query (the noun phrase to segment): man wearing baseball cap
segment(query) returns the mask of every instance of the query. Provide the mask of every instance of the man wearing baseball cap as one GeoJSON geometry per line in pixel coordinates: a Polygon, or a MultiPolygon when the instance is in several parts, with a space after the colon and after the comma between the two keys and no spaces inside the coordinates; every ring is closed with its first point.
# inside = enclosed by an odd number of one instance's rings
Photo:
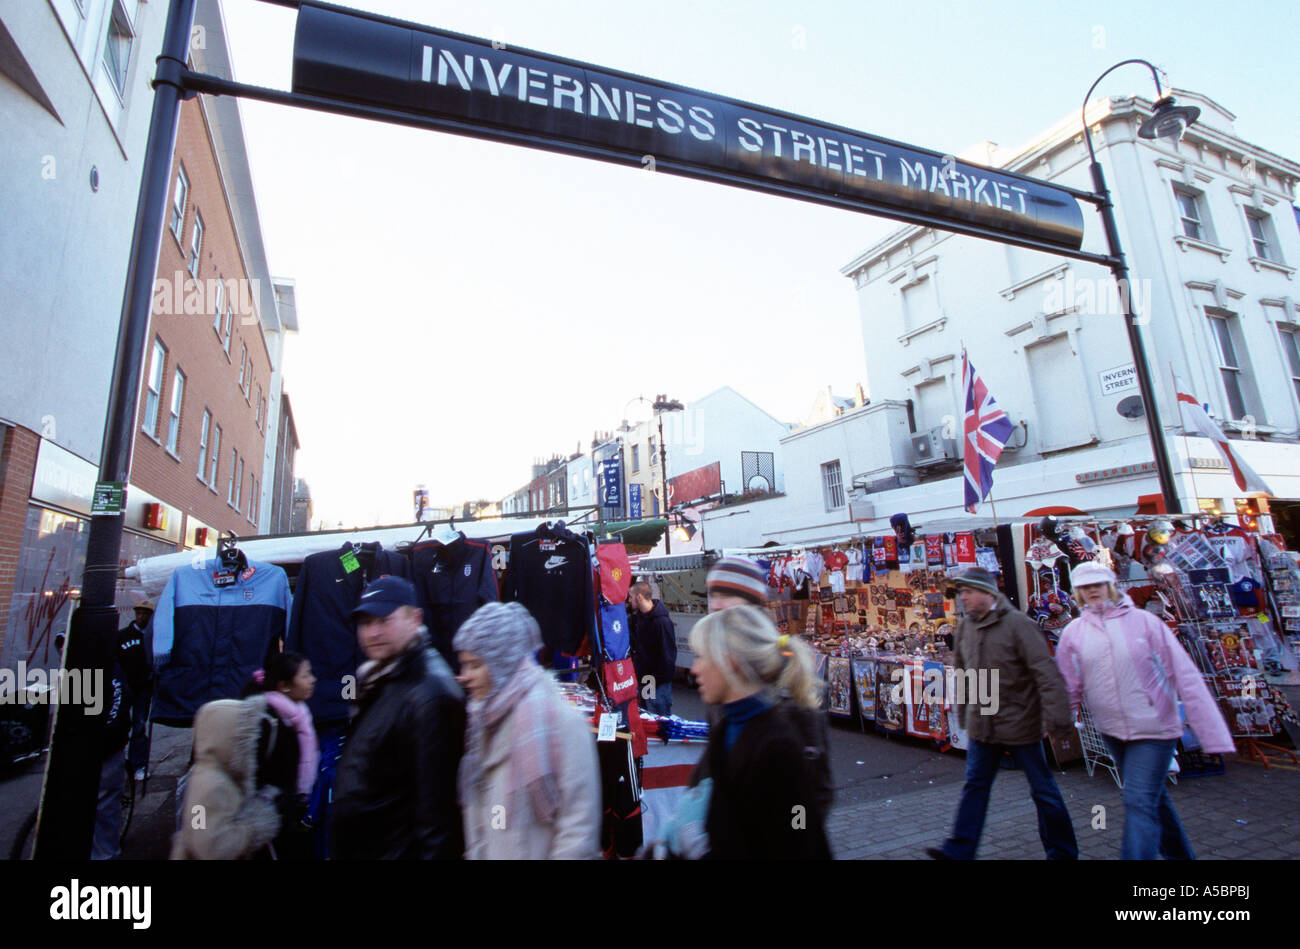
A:
{"type": "Polygon", "coordinates": [[[333,854],[338,859],[460,859],[464,848],[456,778],[464,741],[465,713],[463,693],[446,663],[432,646],[411,581],[395,576],[383,576],[368,583],[352,615],[356,624],[358,643],[368,659],[357,670],[357,704],[337,769],[331,831],[333,854]]]}
{"type": "Polygon", "coordinates": [[[926,849],[934,859],[974,859],[982,831],[992,784],[1005,751],[1010,754],[1028,779],[1037,810],[1040,838],[1049,859],[1077,860],[1078,847],[1067,809],[1041,748],[1044,735],[1072,734],[1071,715],[1064,682],[1038,626],[1000,593],[995,577],[986,570],[974,566],[954,579],[963,611],[954,642],[955,685],[962,686],[966,730],[970,740],[966,761],[966,777],[950,837],[939,847],[926,849]]]}

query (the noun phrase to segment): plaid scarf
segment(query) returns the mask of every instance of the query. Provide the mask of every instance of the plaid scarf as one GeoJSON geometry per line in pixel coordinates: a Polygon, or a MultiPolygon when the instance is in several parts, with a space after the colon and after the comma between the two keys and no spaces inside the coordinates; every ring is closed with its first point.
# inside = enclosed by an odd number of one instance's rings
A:
{"type": "Polygon", "coordinates": [[[560,803],[558,781],[555,770],[562,753],[559,743],[561,718],[566,712],[563,701],[540,666],[530,658],[520,665],[514,675],[487,699],[469,702],[466,750],[460,769],[460,791],[463,802],[487,792],[487,745],[507,721],[511,721],[514,729],[512,746],[504,750],[507,794],[512,798],[526,796],[538,823],[552,823],[557,816],[560,803]]]}

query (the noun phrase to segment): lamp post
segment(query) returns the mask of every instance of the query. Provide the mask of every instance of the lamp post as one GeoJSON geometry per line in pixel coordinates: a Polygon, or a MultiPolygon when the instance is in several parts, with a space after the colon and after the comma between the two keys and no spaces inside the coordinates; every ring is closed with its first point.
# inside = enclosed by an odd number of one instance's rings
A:
{"type": "Polygon", "coordinates": [[[1166,510],[1170,514],[1179,511],[1179,500],[1168,455],[1140,329],[1131,310],[1131,281],[1125,256],[1120,243],[1112,202],[1102,168],[1096,157],[1086,114],[1089,99],[1099,83],[1111,72],[1124,65],[1141,64],[1150,68],[1157,90],[1154,115],[1140,126],[1138,134],[1143,139],[1167,138],[1177,142],[1187,127],[1200,116],[1197,107],[1175,107],[1173,97],[1162,92],[1158,70],[1150,62],[1140,59],[1128,59],[1111,66],[1093,83],[1084,99],[1081,115],[1090,161],[1090,169],[1111,257],[1110,268],[1116,281],[1141,397],[1145,406],[1148,434],[1152,445],[1160,488],[1166,510]]]}
{"type": "MultiPolygon", "coordinates": [[[[663,433],[663,411],[684,411],[684,405],[677,400],[669,400],[666,396],[661,394],[652,406],[656,413],[658,422],[662,488],[662,494],[665,518],[669,512],[669,505],[666,463],[666,449],[663,433]]],[[[665,530],[665,554],[671,554],[671,528],[665,530]]]]}

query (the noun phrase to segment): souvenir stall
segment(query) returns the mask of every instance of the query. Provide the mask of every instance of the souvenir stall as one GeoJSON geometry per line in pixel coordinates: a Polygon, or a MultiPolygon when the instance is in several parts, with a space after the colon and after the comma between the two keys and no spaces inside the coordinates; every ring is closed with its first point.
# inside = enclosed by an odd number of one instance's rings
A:
{"type": "MultiPolygon", "coordinates": [[[[1202,672],[1242,753],[1268,764],[1270,756],[1296,757],[1271,741],[1297,719],[1276,683],[1295,673],[1298,665],[1293,626],[1300,629],[1300,571],[1281,537],[1272,533],[1266,518],[1244,518],[1240,525],[1212,515],[1177,515],[1106,520],[1047,517],[1025,528],[1025,573],[1030,595],[1027,612],[1039,621],[1052,645],[1077,611],[1069,585],[1069,571],[1080,562],[1095,561],[1115,571],[1120,591],[1167,623],[1202,672]]],[[[1185,736],[1185,748],[1195,750],[1190,733],[1185,736]]]]}
{"type": "Polygon", "coordinates": [[[941,524],[928,531],[913,526],[905,513],[892,517],[892,533],[857,536],[839,542],[723,551],[757,560],[768,573],[770,613],[784,632],[801,636],[814,651],[819,676],[827,683],[827,706],[831,716],[858,720],[863,728],[931,740],[942,750],[966,748],[967,742],[951,700],[956,692],[950,654],[959,613],[952,578],[969,567],[980,566],[1002,579],[1014,600],[1018,592],[1013,565],[1020,562],[1013,531],[1008,527],[941,524]]]}
{"type": "MultiPolygon", "coordinates": [[[[176,696],[154,719],[187,725],[201,702],[236,697],[267,654],[284,646],[309,658],[318,679],[311,705],[326,766],[336,763],[362,657],[350,617],[367,583],[383,575],[400,575],[413,581],[433,643],[455,668],[452,638],[458,626],[484,602],[520,601],[538,621],[544,643],[538,660],[555,671],[565,695],[592,721],[606,794],[603,841],[608,856],[631,856],[641,844],[643,782],[648,774],[656,792],[686,785],[679,748],[708,738],[704,724],[639,714],[638,685],[630,659],[625,601],[632,571],[622,542],[598,542],[593,526],[535,519],[504,519],[332,533],[314,533],[243,541],[225,537],[217,559],[200,550],[144,560],[127,571],[149,591],[161,593],[154,628],[163,631],[167,652],[186,661],[162,664],[159,697],[176,696]],[[240,662],[221,654],[201,635],[209,620],[247,631],[257,641],[239,647],[240,662]],[[223,614],[196,621],[187,597],[223,614]],[[210,671],[203,683],[171,681],[201,667],[210,671]]],[[[328,794],[317,794],[321,808],[327,807],[328,794]]]]}

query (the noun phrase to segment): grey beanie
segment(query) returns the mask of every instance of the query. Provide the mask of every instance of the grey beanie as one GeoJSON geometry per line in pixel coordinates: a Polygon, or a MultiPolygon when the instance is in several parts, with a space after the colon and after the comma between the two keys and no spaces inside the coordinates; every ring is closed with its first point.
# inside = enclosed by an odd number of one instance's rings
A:
{"type": "Polygon", "coordinates": [[[996,580],[990,572],[980,567],[971,567],[954,578],[955,586],[968,586],[996,596],[1000,593],[996,580]]]}
{"type": "Polygon", "coordinates": [[[489,668],[492,680],[491,695],[495,695],[511,678],[524,662],[530,661],[542,644],[540,629],[536,621],[522,603],[486,603],[473,613],[461,626],[453,638],[453,648],[459,652],[473,653],[482,658],[489,668]]]}

